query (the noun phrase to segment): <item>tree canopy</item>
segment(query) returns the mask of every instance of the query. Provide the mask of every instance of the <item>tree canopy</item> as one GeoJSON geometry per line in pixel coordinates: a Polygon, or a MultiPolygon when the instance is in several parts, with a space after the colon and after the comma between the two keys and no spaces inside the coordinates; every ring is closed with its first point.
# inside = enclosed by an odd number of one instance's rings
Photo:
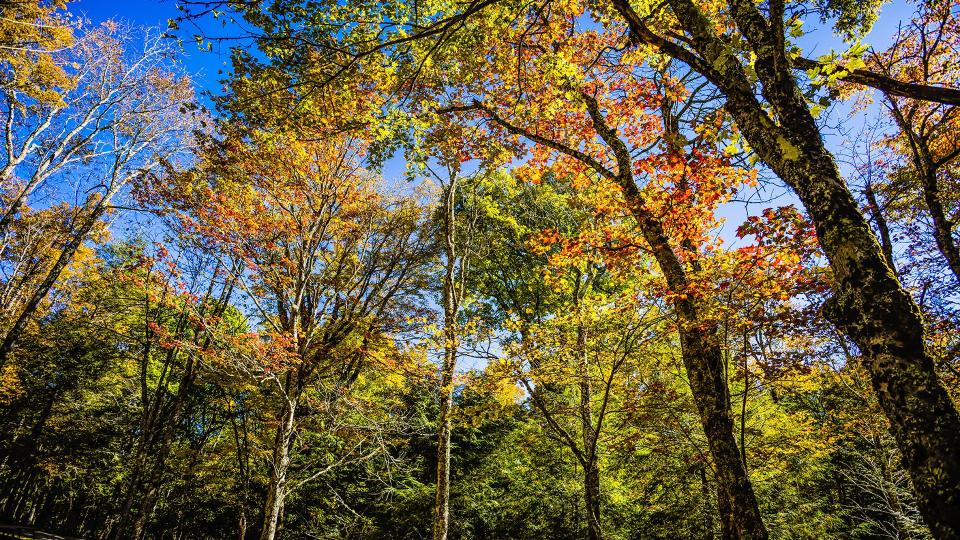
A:
{"type": "Polygon", "coordinates": [[[499,0],[408,2],[309,0],[182,0],[165,30],[111,20],[95,23],[82,16],[83,2],[26,0],[0,3],[0,239],[0,534],[42,531],[81,538],[446,538],[960,539],[960,311],[960,199],[955,195],[960,167],[960,3],[956,0],[867,1],[499,0]],[[201,86],[185,59],[218,48],[231,59],[216,88],[201,86]]]}

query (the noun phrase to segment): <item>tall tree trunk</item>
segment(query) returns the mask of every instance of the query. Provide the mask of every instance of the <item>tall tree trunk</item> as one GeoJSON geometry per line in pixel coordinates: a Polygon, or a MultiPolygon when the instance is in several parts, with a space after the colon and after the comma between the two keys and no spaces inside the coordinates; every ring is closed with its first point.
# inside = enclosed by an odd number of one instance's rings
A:
{"type": "MultiPolygon", "coordinates": [[[[681,329],[680,336],[683,360],[714,464],[717,470],[718,490],[729,510],[733,528],[741,539],[766,539],[767,535],[752,486],[743,463],[734,432],[734,423],[729,406],[728,391],[723,371],[723,362],[718,338],[715,332],[702,332],[698,330],[681,329]]],[[[686,325],[691,320],[697,320],[689,316],[681,317],[681,325],[686,325]]],[[[681,310],[689,309],[693,306],[679,306],[681,310]]]]}
{"type": "Polygon", "coordinates": [[[743,109],[754,104],[738,99],[728,99],[728,108],[738,119],[738,125],[761,156],[797,193],[814,222],[820,243],[831,264],[835,280],[834,295],[824,308],[824,314],[858,345],[880,404],[887,418],[917,492],[919,508],[935,536],[941,539],[960,539],[960,417],[954,404],[936,375],[932,358],[926,350],[925,332],[918,307],[890,268],[882,249],[841,177],[832,156],[824,148],[820,134],[794,85],[795,103],[791,106],[782,105],[784,119],[780,143],[771,144],[770,126],[754,121],[756,116],[743,109]]]}
{"type": "Polygon", "coordinates": [[[580,418],[585,460],[584,469],[584,495],[588,524],[588,540],[599,540],[603,539],[602,530],[600,499],[600,477],[599,462],[597,452],[597,440],[598,434],[594,426],[594,418],[592,404],[592,382],[590,376],[587,346],[587,334],[583,318],[582,293],[579,289],[575,291],[577,320],[576,352],[580,383],[580,418]]]}
{"type": "Polygon", "coordinates": [[[449,493],[451,431],[452,427],[451,414],[453,403],[453,371],[455,367],[455,358],[451,351],[445,351],[443,371],[441,376],[440,417],[438,432],[435,503],[433,529],[433,540],[446,540],[449,525],[449,493]]]}
{"type": "Polygon", "coordinates": [[[679,319],[678,328],[682,359],[715,467],[718,481],[718,497],[725,499],[720,509],[728,509],[733,530],[740,539],[763,540],[768,536],[751,483],[746,471],[735,435],[722,351],[717,325],[702,318],[695,295],[685,294],[689,285],[685,270],[676,253],[670,245],[661,225],[640,202],[639,191],[632,180],[625,184],[627,195],[642,232],[670,288],[678,294],[675,308],[679,319]]]}
{"type": "Polygon", "coordinates": [[[455,223],[455,201],[458,182],[456,172],[450,175],[450,183],[445,192],[443,201],[445,253],[446,257],[443,291],[443,302],[444,318],[443,339],[444,357],[440,380],[440,403],[437,450],[436,484],[434,514],[432,536],[433,540],[446,540],[449,526],[449,510],[451,439],[452,424],[451,415],[453,404],[453,380],[456,364],[459,337],[457,325],[458,303],[459,299],[456,284],[456,271],[458,258],[455,223]]]}
{"type": "Polygon", "coordinates": [[[887,264],[883,251],[839,172],[832,155],[825,148],[821,134],[793,77],[791,62],[784,45],[783,2],[771,3],[770,20],[749,0],[728,0],[730,13],[756,58],[753,67],[773,116],[761,105],[741,62],[693,0],[667,0],[685,29],[690,49],[653,33],[626,0],[614,0],[615,7],[625,18],[635,39],[650,43],[690,65],[717,86],[726,98],[725,107],[757,155],[796,192],[811,218],[834,275],[834,295],[824,308],[824,314],[858,345],[875,390],[918,494],[918,507],[934,535],[941,540],[960,538],[960,414],[936,375],[933,361],[926,349],[925,332],[919,309],[887,264]]]}
{"type": "Polygon", "coordinates": [[[932,358],[926,350],[925,332],[919,309],[888,266],[881,248],[842,182],[830,156],[824,152],[820,156],[810,155],[809,163],[784,162],[783,175],[795,188],[814,220],[821,243],[831,263],[836,281],[835,295],[825,307],[825,315],[858,344],[875,390],[917,491],[919,508],[938,539],[960,538],[960,420],[955,406],[936,375],[932,358]],[[810,186],[809,179],[820,179],[810,186]]]}
{"type": "MultiPolygon", "coordinates": [[[[741,540],[765,540],[768,536],[752,486],[743,464],[735,435],[719,331],[717,324],[702,317],[695,293],[690,295],[687,272],[677,253],[671,245],[660,221],[647,207],[633,176],[631,154],[616,132],[605,123],[595,99],[584,95],[588,111],[599,134],[613,150],[618,162],[618,173],[615,178],[623,189],[630,209],[671,290],[677,294],[676,307],[682,359],[716,470],[720,496],[725,497],[734,529],[741,540]]],[[[694,272],[698,266],[693,262],[694,272]]]]}
{"type": "Polygon", "coordinates": [[[290,463],[290,449],[294,435],[299,387],[299,381],[293,381],[294,375],[292,371],[287,376],[285,385],[284,408],[276,434],[271,464],[272,465],[267,495],[264,506],[264,520],[260,540],[274,540],[277,534],[287,487],[287,475],[290,463]]]}
{"type": "Polygon", "coordinates": [[[155,508],[159,491],[158,487],[148,482],[142,495],[141,501],[133,520],[133,525],[130,537],[133,540],[139,540],[143,538],[146,531],[148,521],[155,508]]]}

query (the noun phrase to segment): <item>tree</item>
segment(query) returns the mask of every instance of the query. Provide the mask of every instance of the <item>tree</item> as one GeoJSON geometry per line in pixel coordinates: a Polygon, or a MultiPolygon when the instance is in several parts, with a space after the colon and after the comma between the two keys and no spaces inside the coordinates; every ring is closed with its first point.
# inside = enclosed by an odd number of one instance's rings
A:
{"type": "MultiPolygon", "coordinates": [[[[938,537],[954,538],[960,528],[951,516],[960,516],[960,460],[952,449],[960,444],[960,416],[935,372],[931,356],[925,348],[925,330],[916,304],[887,265],[882,249],[841,176],[794,74],[794,45],[790,42],[788,18],[802,17],[807,4],[787,5],[776,1],[762,7],[740,0],[701,6],[689,0],[676,0],[654,5],[618,0],[598,6],[569,5],[530,9],[524,4],[486,0],[462,4],[440,4],[427,11],[377,3],[323,8],[323,20],[335,23],[329,26],[293,16],[272,27],[273,18],[260,19],[260,4],[244,7],[249,20],[262,22],[263,42],[270,42],[278,57],[298,48],[326,53],[320,70],[309,56],[295,53],[284,58],[285,70],[312,65],[294,78],[298,91],[325,84],[366,61],[381,66],[383,57],[398,59],[403,67],[394,71],[398,83],[385,93],[395,97],[422,88],[462,102],[466,95],[446,94],[443,85],[421,84],[432,71],[458,72],[465,81],[489,68],[508,74],[514,63],[494,65],[474,45],[486,46],[483,38],[514,33],[523,38],[510,43],[521,62],[538,49],[525,47],[544,29],[565,25],[590,11],[615,47],[622,46],[625,32],[633,48],[627,54],[630,64],[638,68],[664,54],[692,68],[720,92],[719,100],[754,153],[797,194],[815,226],[819,240],[834,273],[835,293],[824,313],[858,345],[920,497],[918,506],[938,537]],[[478,51],[457,68],[437,58],[446,51],[457,48],[478,51]],[[328,31],[347,22],[351,32],[328,31]]],[[[879,5],[842,3],[814,6],[812,12],[839,15],[839,32],[852,36],[868,28],[879,5]]],[[[764,535],[741,528],[740,536],[764,535]]],[[[572,38],[591,34],[592,30],[572,33],[572,38]]],[[[745,503],[736,508],[738,513],[753,505],[745,503]]],[[[419,104],[414,100],[400,99],[400,104],[419,104]]],[[[570,91],[562,85],[555,91],[570,91]]]]}
{"type": "MultiPolygon", "coordinates": [[[[76,83],[61,61],[62,52],[74,44],[73,32],[76,21],[64,12],[67,2],[63,0],[44,1],[31,0],[4,2],[0,7],[0,68],[0,83],[8,111],[16,104],[21,105],[32,102],[49,105],[62,104],[62,92],[71,90],[76,83]]],[[[0,177],[6,184],[7,170],[3,169],[0,177]]]]}
{"type": "MultiPolygon", "coordinates": [[[[236,283],[266,326],[262,339],[244,355],[247,370],[270,385],[279,400],[261,538],[272,539],[277,534],[285,499],[293,491],[318,477],[323,471],[308,473],[305,478],[291,479],[291,462],[299,430],[305,392],[319,380],[331,381],[334,400],[352,387],[374,351],[389,345],[392,334],[405,330],[405,310],[416,309],[424,265],[429,262],[428,239],[419,235],[423,212],[411,199],[391,199],[377,192],[374,178],[360,167],[358,141],[347,136],[306,141],[290,136],[274,136],[233,126],[223,141],[210,141],[198,169],[183,173],[172,186],[157,186],[187,228],[200,237],[207,248],[227,252],[242,262],[236,283]]],[[[363,445],[355,450],[364,456],[363,445]]]]}
{"type": "Polygon", "coordinates": [[[77,66],[76,87],[61,102],[27,101],[17,88],[3,88],[6,106],[4,149],[5,159],[0,177],[5,193],[3,215],[0,219],[0,234],[5,235],[30,195],[45,182],[56,175],[65,174],[74,167],[84,165],[91,176],[85,201],[70,209],[69,230],[44,276],[29,292],[21,308],[11,316],[0,343],[0,367],[5,363],[25,327],[82,244],[86,242],[102,217],[113,209],[113,201],[129,183],[157,168],[166,160],[175,158],[182,150],[172,142],[190,134],[197,124],[187,110],[192,106],[192,89],[189,80],[165,65],[169,49],[157,34],[141,33],[142,43],[136,43],[135,34],[110,22],[102,27],[85,34],[77,45],[58,61],[63,68],[77,66]]]}
{"type": "Polygon", "coordinates": [[[632,39],[679,59],[709,79],[724,94],[725,108],[758,156],[797,193],[817,229],[817,236],[834,272],[835,294],[825,308],[825,315],[857,343],[916,488],[922,514],[938,538],[960,537],[960,523],[953,516],[960,516],[960,459],[954,450],[960,442],[960,416],[936,375],[924,338],[925,331],[916,305],[888,266],[882,250],[839,173],[792,72],[787,46],[784,3],[771,2],[767,16],[755,5],[735,0],[728,3],[731,34],[741,39],[737,44],[758,58],[752,63],[765,103],[761,103],[742,60],[726,42],[730,36],[719,34],[704,10],[688,0],[669,1],[676,29],[690,45],[653,30],[629,2],[617,0],[613,6],[628,25],[632,39]]]}
{"type": "MultiPolygon", "coordinates": [[[[909,164],[895,164],[891,173],[893,184],[905,185],[918,191],[917,204],[929,215],[936,246],[956,280],[960,281],[960,250],[954,237],[955,205],[949,194],[956,177],[960,147],[956,138],[958,112],[956,106],[913,100],[887,92],[883,96],[884,104],[899,132],[887,142],[897,155],[904,156],[909,164]]],[[[917,81],[926,85],[948,84],[956,80],[955,60],[959,50],[960,29],[955,21],[958,9],[956,2],[923,3],[907,27],[900,30],[889,48],[881,53],[873,52],[866,56],[873,70],[910,81],[917,81]]]]}
{"type": "Polygon", "coordinates": [[[436,490],[433,532],[433,540],[446,540],[449,527],[449,507],[451,439],[454,398],[454,378],[456,373],[457,357],[462,337],[460,316],[471,259],[470,219],[466,222],[458,215],[460,180],[459,161],[455,157],[452,163],[447,162],[447,181],[437,174],[433,176],[440,182],[441,202],[439,206],[444,262],[444,272],[442,294],[443,318],[442,342],[443,356],[440,375],[440,407],[438,420],[436,490]]]}
{"type": "MultiPolygon", "coordinates": [[[[502,174],[475,181],[466,189],[474,194],[463,203],[480,214],[476,226],[483,245],[505,246],[509,256],[490,249],[473,264],[477,276],[470,281],[482,307],[476,308],[495,334],[505,334],[511,338],[501,339],[505,357],[494,359],[487,372],[507,379],[510,384],[522,384],[534,408],[555,438],[575,457],[582,470],[582,488],[588,538],[603,538],[601,498],[601,435],[610,424],[622,368],[650,324],[643,314],[631,317],[636,308],[616,277],[611,277],[601,253],[592,249],[591,219],[604,223],[602,214],[598,219],[588,201],[603,201],[609,197],[602,187],[571,192],[549,176],[539,184],[524,186],[508,175],[502,174]],[[617,333],[608,334],[611,319],[617,333]]],[[[602,227],[607,234],[616,229],[608,226],[602,227]]]]}

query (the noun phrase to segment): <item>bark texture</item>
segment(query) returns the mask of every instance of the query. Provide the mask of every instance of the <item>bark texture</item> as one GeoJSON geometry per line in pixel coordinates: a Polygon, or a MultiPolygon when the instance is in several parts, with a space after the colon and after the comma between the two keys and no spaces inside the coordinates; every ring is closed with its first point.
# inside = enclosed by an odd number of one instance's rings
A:
{"type": "Polygon", "coordinates": [[[726,96],[726,108],[756,153],[796,192],[815,225],[821,246],[828,258],[835,278],[834,295],[825,308],[825,315],[858,345],[871,380],[918,494],[918,506],[933,534],[940,539],[960,538],[960,415],[935,373],[932,357],[926,351],[924,330],[919,309],[892,271],[877,240],[840,175],[833,157],[824,147],[821,135],[792,74],[792,65],[783,44],[783,3],[773,2],[769,20],[748,0],[729,0],[730,13],[757,58],[753,66],[773,114],[772,118],[760,103],[741,63],[715,31],[711,22],[691,0],[668,0],[683,26],[692,49],[654,34],[625,0],[613,0],[616,7],[629,23],[632,35],[687,63],[712,81],[726,96]]]}
{"type": "Polygon", "coordinates": [[[285,404],[276,433],[273,451],[267,497],[264,504],[264,517],[260,540],[272,540],[276,537],[282,514],[283,505],[287,492],[287,482],[290,463],[290,448],[294,437],[297,409],[297,400],[299,381],[294,381],[295,376],[292,372],[287,375],[286,384],[287,388],[284,394],[285,404]]]}
{"type": "Polygon", "coordinates": [[[444,329],[443,327],[444,353],[440,384],[440,403],[437,452],[436,485],[433,527],[432,536],[433,540],[446,540],[449,528],[449,511],[451,436],[452,426],[451,415],[453,404],[453,377],[456,367],[458,340],[457,316],[459,311],[459,293],[456,273],[459,255],[457,247],[455,202],[458,183],[456,171],[450,175],[451,180],[445,191],[443,202],[444,222],[444,246],[446,258],[443,291],[444,329]]]}

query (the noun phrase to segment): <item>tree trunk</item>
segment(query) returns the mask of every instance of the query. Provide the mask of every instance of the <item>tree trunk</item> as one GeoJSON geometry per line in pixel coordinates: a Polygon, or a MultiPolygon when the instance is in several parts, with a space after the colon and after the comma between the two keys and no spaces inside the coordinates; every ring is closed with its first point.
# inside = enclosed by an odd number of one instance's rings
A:
{"type": "Polygon", "coordinates": [[[282,514],[283,501],[286,495],[287,475],[290,463],[290,448],[294,434],[297,404],[297,399],[296,395],[291,396],[291,392],[298,392],[298,384],[292,384],[294,375],[291,371],[287,376],[284,410],[276,434],[273,452],[271,472],[267,495],[264,507],[264,520],[260,540],[274,540],[282,514]]]}
{"type": "Polygon", "coordinates": [[[769,21],[752,1],[728,0],[731,15],[756,57],[753,66],[773,116],[760,103],[742,64],[693,0],[667,0],[684,27],[691,48],[685,48],[652,32],[625,0],[615,0],[616,9],[627,19],[634,37],[658,46],[665,52],[686,62],[716,85],[726,97],[725,107],[757,155],[797,193],[815,226],[819,240],[834,273],[834,296],[826,305],[823,313],[858,345],[873,385],[917,491],[919,508],[935,537],[943,540],[960,538],[960,417],[955,406],[935,374],[932,357],[926,352],[925,332],[917,305],[893,273],[876,238],[839,173],[832,155],[825,149],[820,131],[794,78],[784,43],[782,10],[772,9],[769,21]]]}
{"type": "Polygon", "coordinates": [[[588,540],[599,540],[603,539],[602,530],[600,499],[600,474],[597,450],[597,439],[598,435],[594,426],[592,403],[592,383],[590,377],[586,338],[586,330],[583,320],[582,294],[579,289],[574,293],[577,297],[577,334],[576,339],[578,368],[580,381],[580,418],[585,460],[584,469],[584,494],[588,525],[588,540]]]}
{"type": "Polygon", "coordinates": [[[602,532],[600,498],[600,474],[599,465],[596,459],[589,460],[589,464],[584,470],[584,486],[585,500],[588,522],[588,536],[589,540],[602,540],[603,536],[602,532]]]}
{"type": "Polygon", "coordinates": [[[247,526],[246,514],[242,509],[239,514],[238,523],[237,536],[238,540],[246,540],[247,526]]]}
{"type": "Polygon", "coordinates": [[[138,505],[130,538],[134,540],[139,540],[143,538],[146,531],[147,523],[156,505],[157,496],[159,492],[158,487],[151,482],[148,481],[139,506],[138,505]]]}
{"type": "Polygon", "coordinates": [[[740,539],[766,539],[767,535],[752,486],[743,463],[734,432],[734,424],[729,407],[728,391],[723,371],[723,362],[716,334],[682,329],[680,335],[683,360],[717,473],[719,497],[725,498],[733,528],[740,539]]]}
{"type": "MultiPolygon", "coordinates": [[[[188,353],[181,377],[177,386],[177,391],[170,401],[165,403],[161,400],[166,392],[158,386],[151,410],[144,422],[142,447],[151,450],[152,463],[147,467],[147,456],[144,456],[143,473],[136,483],[132,483],[126,499],[124,517],[121,523],[125,524],[133,520],[133,529],[130,538],[137,539],[142,538],[148,521],[157,503],[157,498],[161,490],[166,470],[166,465],[174,440],[175,431],[180,422],[183,410],[198,373],[200,360],[192,353],[188,353]],[[140,503],[134,509],[133,502],[140,495],[140,503]]],[[[172,375],[176,361],[181,352],[181,348],[170,348],[167,353],[166,365],[164,370],[172,375]]],[[[183,335],[188,319],[188,313],[185,307],[177,322],[176,335],[183,335]]],[[[210,339],[207,335],[201,343],[200,334],[196,333],[193,338],[193,344],[205,349],[210,343],[210,339]]],[[[224,306],[232,293],[232,288],[228,287],[222,295],[218,305],[224,306]]],[[[211,280],[205,296],[206,299],[212,298],[215,280],[211,280]]],[[[118,528],[118,534],[125,536],[127,531],[118,528]]],[[[216,308],[215,316],[222,314],[222,308],[216,308]]]]}
{"type": "MultiPolygon", "coordinates": [[[[124,540],[130,538],[139,540],[145,527],[144,512],[153,507],[152,499],[156,494],[151,480],[162,466],[164,455],[163,448],[157,449],[157,440],[172,436],[173,425],[176,420],[172,418],[165,418],[163,411],[169,406],[164,400],[168,378],[164,377],[157,383],[152,401],[148,396],[149,392],[145,378],[150,360],[150,343],[149,338],[141,359],[141,399],[142,407],[140,425],[140,435],[135,444],[135,451],[130,479],[122,489],[123,501],[117,523],[112,529],[109,538],[116,540],[124,540]]],[[[168,373],[177,355],[177,349],[173,348],[167,350],[165,365],[162,371],[168,373]]],[[[181,333],[185,317],[183,312],[178,323],[177,334],[181,333]]],[[[184,385],[180,384],[180,392],[185,391],[184,385]]]]}
{"type": "Polygon", "coordinates": [[[437,448],[437,472],[435,502],[433,532],[433,540],[446,540],[449,524],[449,493],[450,459],[451,453],[450,444],[452,424],[450,415],[453,403],[453,387],[452,378],[455,359],[451,351],[446,351],[445,356],[441,384],[440,421],[437,448]]]}
{"type": "Polygon", "coordinates": [[[725,498],[724,503],[729,510],[732,527],[740,539],[765,540],[768,536],[751,483],[745,469],[734,432],[734,424],[730,408],[729,390],[725,376],[721,342],[716,324],[703,319],[693,295],[687,295],[688,283],[684,267],[670,245],[660,223],[638,202],[639,191],[631,180],[626,191],[641,230],[671,289],[678,294],[675,306],[679,320],[678,329],[683,363],[717,473],[718,498],[725,498]]]}
{"type": "Polygon", "coordinates": [[[149,449],[152,445],[153,431],[149,425],[144,424],[140,427],[145,428],[142,437],[137,445],[130,477],[125,488],[118,488],[115,499],[122,495],[124,499],[115,523],[111,524],[103,538],[108,538],[114,540],[122,540],[127,537],[131,521],[135,519],[132,513],[142,477],[147,466],[147,461],[149,453],[149,449]]]}
{"type": "Polygon", "coordinates": [[[736,530],[733,521],[733,516],[729,501],[729,497],[724,494],[720,489],[718,489],[717,498],[717,511],[720,518],[721,530],[721,540],[736,540],[737,536],[736,530]]]}
{"type": "Polygon", "coordinates": [[[456,366],[458,341],[459,336],[457,327],[458,303],[458,295],[456,284],[457,253],[455,223],[455,202],[457,183],[456,173],[453,173],[443,201],[446,261],[443,291],[444,326],[443,330],[444,356],[440,384],[440,403],[437,452],[436,485],[434,515],[432,536],[433,540],[446,540],[449,526],[450,459],[451,455],[450,443],[452,427],[451,416],[453,404],[453,378],[456,366]]]}
{"type": "MultiPolygon", "coordinates": [[[[582,95],[597,132],[613,151],[617,161],[618,171],[613,178],[622,188],[630,209],[670,288],[676,295],[675,308],[677,315],[682,358],[716,469],[720,495],[726,497],[734,529],[742,540],[765,540],[768,536],[751,483],[741,460],[735,435],[722,351],[722,345],[717,324],[702,317],[695,293],[690,295],[687,271],[670,242],[659,219],[647,208],[634,178],[632,154],[617,132],[606,124],[595,98],[588,95],[582,95]]],[[[695,260],[691,265],[695,272],[699,267],[695,260]]]]}
{"type": "Polygon", "coordinates": [[[783,175],[795,188],[814,220],[822,246],[830,261],[836,281],[835,295],[824,308],[825,315],[858,344],[881,406],[887,417],[917,492],[919,508],[935,536],[941,539],[960,538],[960,420],[955,406],[936,375],[933,360],[926,350],[925,332],[919,309],[890,269],[879,245],[842,182],[830,156],[824,150],[819,156],[811,153],[807,162],[784,163],[783,175]]]}
{"type": "MultiPolygon", "coordinates": [[[[659,219],[647,208],[633,176],[631,153],[616,131],[606,124],[594,98],[584,95],[586,106],[598,133],[612,149],[617,159],[618,169],[615,179],[623,189],[630,209],[670,288],[676,295],[675,309],[678,316],[678,331],[683,362],[717,472],[718,490],[721,497],[726,497],[733,525],[739,537],[744,540],[766,540],[767,533],[751,483],[741,460],[735,435],[720,339],[717,324],[702,318],[695,294],[690,294],[687,271],[670,242],[659,219]]],[[[698,267],[695,261],[692,265],[695,272],[698,267]]]]}
{"type": "Polygon", "coordinates": [[[920,510],[935,536],[940,539],[960,539],[960,420],[955,406],[936,375],[933,361],[926,349],[925,332],[918,307],[901,285],[888,264],[882,249],[841,177],[832,156],[824,148],[819,131],[798,94],[799,105],[791,108],[783,125],[793,129],[782,129],[790,139],[772,144],[769,129],[757,122],[744,110],[749,104],[736,99],[728,99],[728,108],[738,120],[738,125],[759,154],[797,193],[815,225],[820,243],[831,264],[835,280],[834,295],[824,308],[824,314],[858,345],[880,404],[888,420],[916,489],[920,510]]]}

